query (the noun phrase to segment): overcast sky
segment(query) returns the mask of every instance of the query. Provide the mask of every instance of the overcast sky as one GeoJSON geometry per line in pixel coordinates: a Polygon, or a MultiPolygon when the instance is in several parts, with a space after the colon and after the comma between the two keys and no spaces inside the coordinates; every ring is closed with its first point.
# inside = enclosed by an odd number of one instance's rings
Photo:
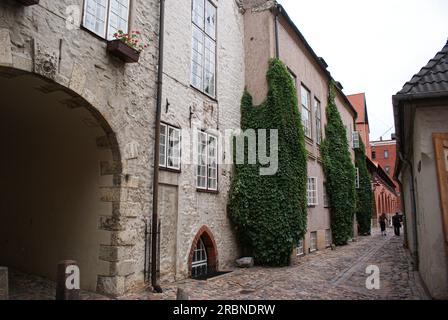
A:
{"type": "Polygon", "coordinates": [[[371,132],[371,139],[376,140],[383,135],[386,140],[394,130],[388,131],[394,125],[391,98],[397,92],[446,44],[448,37],[448,0],[283,0],[279,0],[317,54],[325,59],[334,78],[341,82],[347,95],[355,93],[366,92],[371,132]]]}

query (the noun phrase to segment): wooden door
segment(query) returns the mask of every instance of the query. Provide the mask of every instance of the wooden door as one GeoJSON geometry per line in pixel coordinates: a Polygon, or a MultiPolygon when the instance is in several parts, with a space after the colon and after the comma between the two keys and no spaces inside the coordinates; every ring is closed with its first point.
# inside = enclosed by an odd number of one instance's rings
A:
{"type": "Polygon", "coordinates": [[[443,134],[433,134],[435,149],[436,161],[440,194],[442,211],[445,236],[445,241],[448,246],[448,133],[443,134]]]}

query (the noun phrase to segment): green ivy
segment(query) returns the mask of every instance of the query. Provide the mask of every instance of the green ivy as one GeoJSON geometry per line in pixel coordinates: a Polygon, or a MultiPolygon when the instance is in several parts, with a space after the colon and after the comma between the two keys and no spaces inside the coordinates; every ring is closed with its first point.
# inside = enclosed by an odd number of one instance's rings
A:
{"type": "Polygon", "coordinates": [[[327,117],[326,136],[321,146],[324,170],[326,175],[326,181],[327,193],[330,201],[331,223],[334,243],[339,246],[346,245],[353,236],[353,224],[356,207],[356,198],[355,185],[356,173],[350,155],[346,129],[343,123],[335,102],[335,86],[332,80],[330,84],[330,92],[328,104],[326,111],[327,117]]]}
{"type": "Polygon", "coordinates": [[[361,235],[371,235],[371,223],[373,208],[373,203],[374,199],[373,194],[371,183],[372,180],[367,168],[365,149],[365,146],[362,140],[360,138],[360,147],[356,151],[356,165],[359,171],[359,187],[357,190],[357,205],[356,214],[359,227],[359,231],[361,235]]]}
{"type": "Polygon", "coordinates": [[[293,81],[285,65],[279,59],[272,59],[269,63],[269,69],[267,75],[269,90],[266,102],[259,106],[253,106],[252,98],[249,93],[245,91],[242,101],[242,118],[241,125],[243,130],[252,129],[278,129],[279,147],[279,167],[277,173],[271,176],[262,176],[259,171],[263,166],[259,163],[253,165],[247,164],[247,155],[245,164],[237,164],[235,168],[235,176],[232,183],[229,206],[231,219],[236,226],[241,241],[259,265],[278,266],[285,266],[289,264],[293,250],[306,233],[307,225],[306,189],[307,181],[307,156],[304,140],[304,133],[299,112],[297,94],[293,81]]]}

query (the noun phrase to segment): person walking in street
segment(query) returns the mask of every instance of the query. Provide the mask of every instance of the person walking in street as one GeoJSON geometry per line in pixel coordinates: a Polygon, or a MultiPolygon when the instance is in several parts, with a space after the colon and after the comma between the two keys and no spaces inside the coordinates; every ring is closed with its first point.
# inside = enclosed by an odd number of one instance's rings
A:
{"type": "Polygon", "coordinates": [[[401,223],[401,218],[398,212],[397,212],[393,218],[392,218],[394,230],[396,236],[400,236],[400,230],[402,226],[401,223]]]}
{"type": "Polygon", "coordinates": [[[379,220],[380,228],[381,228],[381,232],[382,236],[387,236],[386,227],[388,221],[387,217],[385,213],[384,213],[380,216],[379,220]]]}

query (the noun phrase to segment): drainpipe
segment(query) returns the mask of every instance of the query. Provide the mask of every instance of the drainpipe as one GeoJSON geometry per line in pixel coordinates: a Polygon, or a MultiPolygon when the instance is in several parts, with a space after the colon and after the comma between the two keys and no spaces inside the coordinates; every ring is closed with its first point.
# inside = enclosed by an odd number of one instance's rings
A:
{"type": "Polygon", "coordinates": [[[280,57],[279,46],[279,22],[278,18],[281,7],[278,7],[278,5],[275,9],[274,19],[275,33],[275,54],[277,59],[281,58],[280,57]]]}
{"type": "Polygon", "coordinates": [[[415,239],[415,252],[416,254],[415,259],[416,267],[416,271],[419,271],[419,259],[418,238],[417,217],[416,191],[415,190],[415,181],[414,168],[412,164],[409,160],[405,158],[402,152],[398,152],[399,157],[401,161],[409,166],[411,174],[411,194],[412,202],[411,200],[413,215],[413,220],[415,239]]]}
{"type": "Polygon", "coordinates": [[[160,12],[159,35],[159,58],[158,65],[157,100],[155,126],[154,153],[154,166],[153,189],[153,200],[152,230],[151,251],[151,284],[155,292],[162,293],[162,289],[160,286],[157,271],[158,245],[158,219],[159,221],[158,208],[159,182],[159,172],[160,134],[162,99],[163,70],[164,48],[164,33],[165,11],[165,0],[160,0],[160,12]]]}

